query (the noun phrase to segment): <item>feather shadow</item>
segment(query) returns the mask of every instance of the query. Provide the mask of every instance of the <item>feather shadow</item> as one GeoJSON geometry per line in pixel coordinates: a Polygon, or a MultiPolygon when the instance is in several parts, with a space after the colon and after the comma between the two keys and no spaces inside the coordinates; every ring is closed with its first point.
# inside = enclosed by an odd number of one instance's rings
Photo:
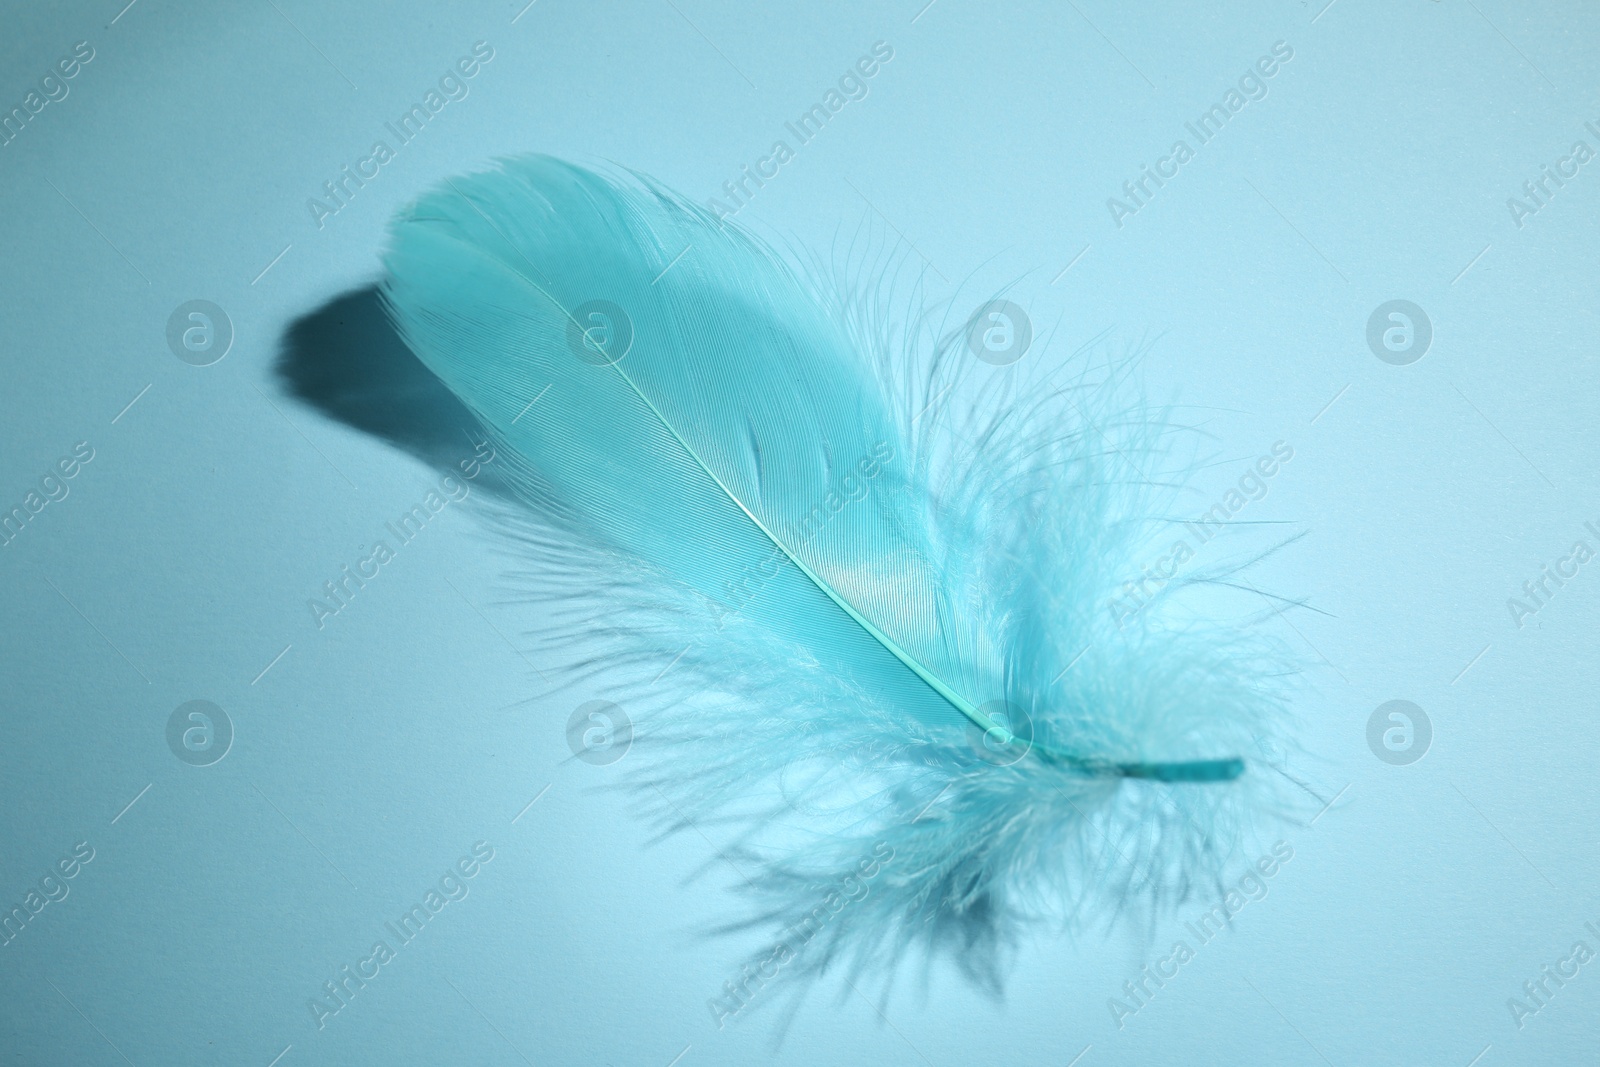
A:
{"type": "Polygon", "coordinates": [[[275,369],[282,389],[289,395],[334,420],[382,440],[440,470],[453,470],[472,442],[488,436],[482,424],[442,382],[424,366],[395,332],[381,304],[377,286],[368,286],[341,294],[292,322],[284,334],[275,369]]]}

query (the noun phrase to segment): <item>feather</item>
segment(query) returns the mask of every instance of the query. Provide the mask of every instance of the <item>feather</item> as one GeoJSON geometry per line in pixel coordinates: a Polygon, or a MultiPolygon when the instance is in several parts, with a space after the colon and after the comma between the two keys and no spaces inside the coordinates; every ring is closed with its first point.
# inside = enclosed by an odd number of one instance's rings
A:
{"type": "Polygon", "coordinates": [[[546,563],[546,593],[605,616],[616,647],[600,671],[671,662],[671,680],[634,696],[651,707],[651,760],[636,780],[669,827],[744,821],[730,852],[757,901],[745,921],[775,931],[772,952],[792,971],[881,967],[910,949],[948,950],[978,982],[997,988],[1005,954],[1032,915],[1100,898],[1175,898],[1190,891],[1259,797],[1244,757],[1256,742],[1282,733],[1275,652],[1245,632],[1157,607],[1120,620],[1105,606],[1164,527],[1155,481],[1132,473],[1160,452],[1163,428],[1154,420],[1101,409],[1103,390],[1053,387],[1023,398],[984,388],[966,408],[939,399],[968,390],[956,330],[936,338],[929,354],[897,350],[891,328],[741,230],[639,176],[608,176],[545,157],[522,157],[438,188],[401,213],[392,226],[383,298],[398,331],[424,364],[482,421],[505,459],[517,544],[546,563]],[[765,804],[775,790],[806,813],[797,827],[765,804]]]}

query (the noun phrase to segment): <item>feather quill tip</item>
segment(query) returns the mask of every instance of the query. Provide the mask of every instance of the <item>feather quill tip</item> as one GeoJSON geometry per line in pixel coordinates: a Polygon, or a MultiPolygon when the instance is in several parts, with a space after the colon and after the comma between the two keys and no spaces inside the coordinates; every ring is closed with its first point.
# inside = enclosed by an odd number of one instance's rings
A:
{"type": "Polygon", "coordinates": [[[1139,764],[1120,765],[1118,770],[1123,777],[1150,779],[1165,782],[1218,782],[1235,780],[1244,773],[1245,764],[1242,759],[1236,757],[1224,759],[1191,761],[1171,763],[1139,764]]]}

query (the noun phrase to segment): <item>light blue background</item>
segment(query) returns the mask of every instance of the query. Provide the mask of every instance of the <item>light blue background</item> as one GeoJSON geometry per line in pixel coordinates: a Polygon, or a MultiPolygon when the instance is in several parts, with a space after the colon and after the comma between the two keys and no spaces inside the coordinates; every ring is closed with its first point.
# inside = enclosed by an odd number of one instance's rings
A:
{"type": "Polygon", "coordinates": [[[1339,0],[1333,4],[900,3],[748,4],[669,1],[361,4],[104,2],[6,6],[0,21],[0,102],[8,109],[79,39],[97,55],[1,154],[0,505],[9,510],[76,441],[94,446],[93,460],[0,556],[3,589],[0,898],[9,905],[80,839],[97,855],[0,956],[0,1055],[19,1064],[514,1063],[700,1065],[753,1063],[1108,1064],[1553,1064],[1592,1054],[1600,979],[1594,963],[1518,1030],[1505,1002],[1599,921],[1594,654],[1600,572],[1588,567],[1520,630],[1505,603],[1600,518],[1595,470],[1597,162],[1518,229],[1505,203],[1600,118],[1600,11],[1577,3],[1339,0]],[[701,200],[715,194],[879,39],[895,58],[738,216],[761,230],[824,251],[865,227],[906,238],[934,296],[972,303],[1005,284],[1038,324],[1060,323],[1052,360],[1104,329],[1162,339],[1139,369],[1147,390],[1202,412],[1221,464],[1195,475],[1197,513],[1279,438],[1296,452],[1251,516],[1290,521],[1309,535],[1263,568],[1258,583],[1316,606],[1276,625],[1307,660],[1305,776],[1342,800],[1312,825],[1283,828],[1296,856],[1236,922],[1119,1031],[1105,1002],[1176,937],[1191,907],[1148,931],[1040,936],[1024,950],[1002,1004],[984,1000],[943,969],[877,1010],[860,996],[815,996],[775,1052],[771,1012],[716,1030],[705,1005],[750,949],[695,934],[734,907],[722,872],[691,882],[711,850],[694,834],[657,846],[607,785],[625,771],[570,762],[563,730],[574,701],[544,697],[536,618],[507,600],[504,560],[465,509],[453,505],[320,632],[305,602],[439,479],[415,459],[286,398],[273,369],[289,324],[375,278],[386,218],[427,185],[499,155],[533,151],[627,164],[701,200]],[[469,888],[320,1032],[305,1003],[479,839],[497,851],[469,888]],[[469,89],[319,231],[304,205],[479,39],[496,51],[469,89]],[[1145,209],[1117,228],[1104,203],[1280,39],[1295,56],[1145,209]],[[224,706],[238,733],[228,758],[207,769],[180,764],[163,740],[168,714],[196,697],[224,706]],[[238,334],[225,360],[195,369],[166,349],[167,315],[194,297],[223,305],[238,334]],[[1426,308],[1436,335],[1423,361],[1394,368],[1366,349],[1367,315],[1394,297],[1426,308]],[[1436,734],[1420,763],[1389,767],[1367,750],[1367,716],[1393,697],[1421,704],[1436,734]]]}

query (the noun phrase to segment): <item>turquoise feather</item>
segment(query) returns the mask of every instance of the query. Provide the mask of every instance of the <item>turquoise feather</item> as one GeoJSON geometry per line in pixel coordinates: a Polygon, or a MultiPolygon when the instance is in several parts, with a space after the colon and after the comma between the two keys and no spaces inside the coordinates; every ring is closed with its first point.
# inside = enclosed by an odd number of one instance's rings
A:
{"type": "MultiPolygon", "coordinates": [[[[749,236],[644,179],[617,179],[541,156],[446,183],[394,221],[384,294],[394,322],[411,349],[495,435],[517,496],[541,524],[628,571],[677,606],[672,623],[628,628],[641,655],[691,642],[685,668],[701,687],[762,701],[761,708],[684,710],[677,736],[694,763],[656,771],[651,779],[683,817],[714,814],[748,783],[782,775],[786,763],[833,756],[861,766],[862,779],[883,786],[848,809],[854,829],[796,859],[770,861],[768,885],[813,884],[875,834],[912,862],[884,884],[899,887],[834,930],[824,961],[847,951],[847,930],[933,945],[951,922],[990,931],[984,947],[998,945],[997,916],[1056,860],[1131,812],[1165,827],[1152,794],[1127,795],[1134,781],[1230,783],[1244,774],[1243,747],[1270,729],[1276,704],[1248,676],[1257,652],[1219,631],[1108,627],[1098,603],[1133,567],[1135,518],[1147,502],[1106,475],[1101,444],[1044,424],[1037,411],[996,411],[976,447],[953,458],[952,415],[919,406],[950,371],[949,340],[919,379],[836,296],[749,236]],[[1014,756],[986,762],[974,737],[1014,756]]],[[[766,914],[780,920],[796,903],[780,896],[766,914]]]]}

